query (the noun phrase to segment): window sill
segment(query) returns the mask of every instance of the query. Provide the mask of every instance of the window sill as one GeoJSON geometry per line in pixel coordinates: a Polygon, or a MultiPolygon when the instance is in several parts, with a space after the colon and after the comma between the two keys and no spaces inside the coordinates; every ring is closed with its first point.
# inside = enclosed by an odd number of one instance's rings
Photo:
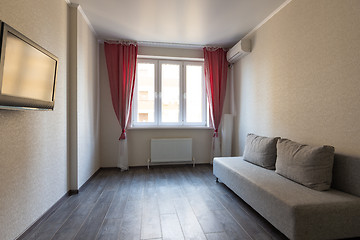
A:
{"type": "Polygon", "coordinates": [[[137,130],[213,130],[213,128],[205,126],[132,126],[127,129],[128,131],[137,130]]]}

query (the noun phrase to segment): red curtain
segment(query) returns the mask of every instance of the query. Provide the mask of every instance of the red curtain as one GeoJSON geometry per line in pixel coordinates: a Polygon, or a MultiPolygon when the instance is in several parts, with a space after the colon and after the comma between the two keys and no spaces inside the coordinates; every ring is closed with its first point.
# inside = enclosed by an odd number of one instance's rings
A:
{"type": "Polygon", "coordinates": [[[226,52],[221,48],[203,48],[204,56],[204,66],[205,76],[206,88],[210,110],[210,118],[212,125],[214,129],[214,137],[218,137],[218,129],[221,119],[224,101],[225,97],[227,80],[228,64],[229,64],[226,58],[226,52]]]}
{"type": "Polygon", "coordinates": [[[104,44],[107,68],[108,72],[111,95],[113,107],[121,128],[122,130],[119,140],[126,139],[126,129],[130,118],[132,101],[135,82],[136,66],[138,47],[136,44],[120,43],[109,43],[105,42],[104,44]]]}

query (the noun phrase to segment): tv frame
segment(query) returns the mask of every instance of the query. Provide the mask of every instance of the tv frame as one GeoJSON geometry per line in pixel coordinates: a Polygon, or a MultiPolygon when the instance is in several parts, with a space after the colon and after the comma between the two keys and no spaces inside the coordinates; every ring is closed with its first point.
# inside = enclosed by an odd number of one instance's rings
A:
{"type": "Polygon", "coordinates": [[[58,58],[54,55],[27,37],[4,22],[0,20],[0,109],[21,110],[53,110],[55,101],[55,92],[57,79],[58,69],[58,58]],[[48,101],[26,98],[15,96],[11,96],[3,94],[1,92],[3,80],[3,73],[5,56],[6,42],[7,36],[9,32],[32,47],[36,49],[49,57],[55,61],[54,77],[53,81],[53,85],[52,100],[48,101]]]}

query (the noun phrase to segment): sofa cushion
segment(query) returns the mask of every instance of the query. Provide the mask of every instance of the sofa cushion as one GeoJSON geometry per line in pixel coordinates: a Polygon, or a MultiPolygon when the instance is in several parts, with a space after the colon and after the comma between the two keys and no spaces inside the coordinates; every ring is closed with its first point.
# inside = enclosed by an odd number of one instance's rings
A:
{"type": "Polygon", "coordinates": [[[333,173],[332,184],[332,188],[352,194],[360,197],[360,157],[348,156],[339,154],[335,154],[334,158],[333,173]]]}
{"type": "Polygon", "coordinates": [[[332,177],[332,172],[334,157],[334,147],[330,146],[315,147],[297,143],[287,139],[280,139],[277,143],[276,173],[312,189],[322,191],[330,188],[332,177]]]}
{"type": "Polygon", "coordinates": [[[261,136],[258,136],[254,134],[248,134],[246,140],[245,148],[244,153],[244,160],[268,169],[275,169],[276,154],[277,154],[276,148],[276,144],[279,138],[278,137],[274,138],[265,137],[261,136]]]}

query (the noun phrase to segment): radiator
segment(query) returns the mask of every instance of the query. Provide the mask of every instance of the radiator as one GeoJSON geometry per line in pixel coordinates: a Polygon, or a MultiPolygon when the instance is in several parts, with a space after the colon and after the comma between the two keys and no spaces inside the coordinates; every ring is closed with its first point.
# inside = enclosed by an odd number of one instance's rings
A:
{"type": "Polygon", "coordinates": [[[151,156],[147,163],[172,163],[191,162],[195,163],[192,154],[192,138],[155,138],[151,140],[151,156]]]}

